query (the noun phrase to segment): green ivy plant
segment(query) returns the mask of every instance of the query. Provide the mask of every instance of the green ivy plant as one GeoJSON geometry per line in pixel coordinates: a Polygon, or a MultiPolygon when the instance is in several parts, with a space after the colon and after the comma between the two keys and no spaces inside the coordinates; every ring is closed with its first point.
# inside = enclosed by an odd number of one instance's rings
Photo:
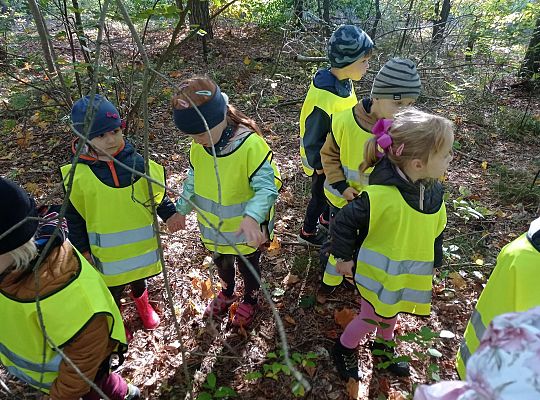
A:
{"type": "Polygon", "coordinates": [[[198,394],[197,400],[203,400],[226,399],[236,397],[237,393],[231,388],[226,386],[217,386],[217,378],[214,373],[210,373],[207,377],[205,383],[201,386],[206,390],[198,394]]]}
{"type": "MultiPolygon", "coordinates": [[[[266,355],[269,362],[263,364],[262,371],[254,371],[246,374],[245,379],[251,381],[262,378],[269,378],[278,381],[281,376],[291,376],[292,372],[286,362],[283,350],[279,350],[278,352],[271,352],[266,355]]],[[[296,352],[291,355],[291,362],[294,367],[311,368],[315,367],[318,356],[315,352],[310,352],[303,354],[296,352]]],[[[295,397],[303,397],[305,394],[305,388],[298,380],[294,379],[291,385],[291,391],[295,397]]]]}

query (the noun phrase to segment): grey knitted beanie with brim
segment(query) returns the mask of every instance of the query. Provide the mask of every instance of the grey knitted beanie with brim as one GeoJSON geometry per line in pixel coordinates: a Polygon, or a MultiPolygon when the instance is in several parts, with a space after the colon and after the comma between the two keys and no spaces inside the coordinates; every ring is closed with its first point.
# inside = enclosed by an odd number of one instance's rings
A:
{"type": "Polygon", "coordinates": [[[370,37],[361,29],[353,25],[342,25],[335,30],[328,42],[327,53],[331,66],[335,68],[342,68],[348,66],[361,58],[371,54],[374,44],[370,37]]]}
{"type": "Polygon", "coordinates": [[[399,100],[407,98],[416,100],[420,96],[421,86],[420,78],[415,65],[410,59],[391,58],[380,70],[374,80],[371,93],[372,98],[399,100]]]}

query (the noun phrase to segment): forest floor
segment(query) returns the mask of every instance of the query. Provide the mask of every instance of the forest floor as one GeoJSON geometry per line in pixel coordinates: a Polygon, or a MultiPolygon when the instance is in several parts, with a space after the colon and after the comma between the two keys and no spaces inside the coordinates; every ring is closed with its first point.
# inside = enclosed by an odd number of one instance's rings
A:
{"type": "MultiPolygon", "coordinates": [[[[445,235],[445,265],[436,272],[431,317],[400,316],[396,334],[417,333],[413,339],[397,341],[398,353],[412,356],[412,376],[398,379],[375,367],[367,345],[359,350],[364,378],[359,387],[358,399],[405,399],[413,393],[416,385],[440,379],[457,379],[454,359],[471,311],[502,247],[525,231],[530,223],[539,213],[540,187],[530,187],[540,164],[540,96],[520,87],[512,88],[512,78],[498,76],[485,87],[461,90],[452,97],[443,82],[462,83],[460,70],[438,68],[421,71],[425,91],[418,104],[420,108],[444,115],[456,123],[457,152],[445,182],[448,193],[448,225],[445,235]],[[437,334],[424,344],[418,339],[430,337],[426,327],[437,334]]],[[[290,354],[295,353],[296,365],[312,386],[304,397],[311,399],[347,399],[351,388],[340,380],[329,356],[333,343],[358,307],[359,295],[353,290],[342,287],[326,298],[317,294],[321,273],[317,251],[299,244],[296,237],[301,225],[309,195],[309,180],[301,171],[298,150],[298,123],[301,102],[317,65],[294,62],[294,55],[309,51],[310,36],[289,38],[283,52],[279,52],[285,41],[281,33],[262,31],[252,27],[230,25],[216,28],[207,63],[202,59],[200,45],[192,42],[181,47],[174,59],[166,65],[166,74],[177,82],[194,74],[208,74],[215,79],[237,107],[256,119],[273,151],[285,183],[277,203],[276,225],[277,239],[262,259],[262,277],[282,320],[290,354]]],[[[212,382],[211,372],[217,377],[216,387],[232,388],[240,399],[293,399],[294,378],[288,375],[280,351],[279,329],[269,304],[261,297],[260,311],[249,330],[233,330],[227,318],[220,324],[208,324],[202,317],[202,311],[212,295],[211,282],[218,283],[217,275],[210,279],[213,269],[205,259],[209,255],[199,241],[194,215],[190,215],[186,231],[163,235],[163,246],[176,317],[179,323],[181,339],[177,336],[172,315],[167,303],[162,275],[151,280],[150,295],[162,319],[160,327],[152,332],[143,330],[131,300],[126,293],[124,310],[127,326],[135,333],[126,360],[119,370],[123,376],[140,388],[147,399],[181,399],[186,395],[186,366],[196,394],[205,391],[217,398],[219,394],[202,386],[212,382]],[[186,365],[182,365],[181,346],[187,351],[186,365]],[[257,378],[256,371],[268,376],[257,378]]],[[[50,122],[40,125],[22,117],[28,123],[19,133],[0,135],[0,174],[18,180],[42,202],[62,202],[58,166],[69,161],[71,135],[66,123],[50,122]]],[[[188,163],[188,141],[178,134],[171,121],[169,100],[171,88],[161,80],[154,89],[150,111],[151,157],[165,166],[170,187],[179,191],[188,163]]],[[[15,395],[32,399],[35,392],[0,371],[0,377],[15,395]]],[[[150,34],[147,43],[157,55],[166,42],[168,31],[155,31],[150,34]]],[[[359,97],[369,92],[373,74],[369,74],[356,86],[359,97]]],[[[387,58],[380,54],[380,62],[375,56],[370,69],[376,71],[387,58]]],[[[140,145],[141,141],[136,136],[129,139],[140,145]]],[[[32,74],[31,70],[16,75],[32,74]]]]}

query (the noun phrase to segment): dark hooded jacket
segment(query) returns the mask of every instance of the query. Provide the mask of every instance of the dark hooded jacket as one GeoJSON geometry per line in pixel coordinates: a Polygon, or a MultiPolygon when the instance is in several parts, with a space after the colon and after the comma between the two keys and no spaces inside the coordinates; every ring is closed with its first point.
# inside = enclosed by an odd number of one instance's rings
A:
{"type": "MultiPolygon", "coordinates": [[[[132,172],[115,164],[113,161],[101,161],[89,155],[80,155],[77,162],[88,165],[97,178],[107,186],[120,188],[129,186],[140,178],[140,176],[133,176],[132,172]]],[[[90,248],[86,226],[86,222],[70,201],[65,215],[69,225],[69,238],[73,245],[82,253],[90,251],[90,248]]],[[[114,155],[115,159],[142,173],[145,171],[144,159],[135,149],[130,143],[126,141],[124,146],[114,155]]],[[[175,206],[167,196],[165,195],[157,210],[158,215],[163,221],[167,221],[176,211],[175,206]]]]}
{"type": "MultiPolygon", "coordinates": [[[[331,252],[335,257],[348,261],[354,259],[355,254],[362,244],[368,233],[370,214],[370,206],[368,194],[363,192],[360,196],[348,204],[338,213],[332,228],[331,243],[332,243],[331,252]]],[[[414,209],[425,214],[433,214],[439,210],[443,201],[443,186],[438,182],[428,184],[419,182],[413,183],[400,174],[396,168],[385,156],[375,167],[370,176],[369,181],[370,185],[380,185],[395,186],[399,191],[405,201],[414,209]]],[[[442,247],[443,233],[434,241],[434,267],[442,266],[442,247]]]]}

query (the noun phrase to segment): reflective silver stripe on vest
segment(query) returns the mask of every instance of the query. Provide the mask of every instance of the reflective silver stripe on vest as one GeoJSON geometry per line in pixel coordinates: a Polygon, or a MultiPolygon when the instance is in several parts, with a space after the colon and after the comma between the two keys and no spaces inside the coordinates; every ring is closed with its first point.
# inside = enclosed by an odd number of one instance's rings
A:
{"type": "Polygon", "coordinates": [[[344,199],[343,195],[337,190],[333,188],[326,178],[326,180],[324,182],[324,187],[327,191],[336,196],[344,199]]]}
{"type": "Polygon", "coordinates": [[[361,178],[364,178],[365,181],[365,174],[361,174],[359,170],[357,169],[349,169],[348,167],[341,165],[342,168],[345,176],[348,181],[354,182],[359,184],[363,184],[361,178]]]}
{"type": "Polygon", "coordinates": [[[475,309],[472,314],[471,319],[470,321],[472,326],[474,329],[478,341],[481,341],[486,329],[485,325],[483,324],[481,314],[475,309]]]}
{"type": "Polygon", "coordinates": [[[424,291],[406,288],[395,291],[391,291],[384,288],[382,284],[358,273],[354,275],[356,283],[368,290],[376,294],[380,302],[389,305],[393,305],[401,301],[407,301],[420,304],[430,304],[432,291],[424,291]]]}
{"type": "Polygon", "coordinates": [[[49,383],[36,381],[36,380],[15,367],[11,366],[7,367],[8,372],[19,379],[33,386],[38,388],[49,389],[52,387],[52,382],[49,383]]]}
{"type": "Polygon", "coordinates": [[[159,254],[158,249],[145,254],[127,259],[118,261],[108,262],[103,262],[97,259],[96,260],[96,265],[101,272],[105,275],[116,275],[128,272],[149,266],[159,261],[159,254]]]}
{"type": "Polygon", "coordinates": [[[217,203],[210,199],[208,199],[197,194],[195,194],[192,198],[193,203],[199,208],[204,211],[220,217],[224,219],[235,218],[233,217],[243,216],[244,212],[247,202],[239,203],[241,204],[225,205],[221,205],[217,203]]]}
{"type": "Polygon", "coordinates": [[[326,265],[325,272],[326,273],[333,276],[344,276],[338,272],[335,265],[331,264],[330,260],[329,260],[326,265]]]}
{"type": "Polygon", "coordinates": [[[365,248],[361,248],[357,257],[358,261],[368,264],[376,268],[381,270],[390,275],[395,276],[403,274],[424,275],[433,275],[433,262],[424,262],[411,260],[395,261],[382,254],[365,248]]]}
{"type": "Polygon", "coordinates": [[[151,238],[155,236],[153,226],[149,225],[144,227],[115,233],[110,233],[102,234],[94,232],[89,232],[88,234],[90,245],[106,248],[116,247],[118,246],[140,242],[151,238]]]}
{"type": "Polygon", "coordinates": [[[40,373],[43,372],[54,372],[59,370],[59,366],[62,359],[58,353],[50,362],[44,364],[40,363],[35,363],[23,358],[10,350],[1,343],[0,344],[0,352],[7,358],[16,365],[21,368],[22,368],[40,373]]]}
{"type": "MultiPolygon", "coordinates": [[[[302,164],[309,169],[313,169],[314,168],[310,166],[306,157],[302,156],[301,155],[302,164]]],[[[305,152],[304,140],[303,142],[303,137],[300,138],[300,139],[300,145],[302,149],[303,147],[305,152]]]]}
{"type": "Polygon", "coordinates": [[[235,232],[219,232],[211,228],[199,223],[199,228],[201,235],[204,240],[210,241],[217,245],[230,246],[232,242],[232,244],[245,244],[247,241],[244,234],[237,235],[235,232]]]}
{"type": "Polygon", "coordinates": [[[460,354],[464,365],[466,366],[470,357],[471,357],[471,353],[467,345],[465,340],[463,340],[460,346],[460,354]]]}

